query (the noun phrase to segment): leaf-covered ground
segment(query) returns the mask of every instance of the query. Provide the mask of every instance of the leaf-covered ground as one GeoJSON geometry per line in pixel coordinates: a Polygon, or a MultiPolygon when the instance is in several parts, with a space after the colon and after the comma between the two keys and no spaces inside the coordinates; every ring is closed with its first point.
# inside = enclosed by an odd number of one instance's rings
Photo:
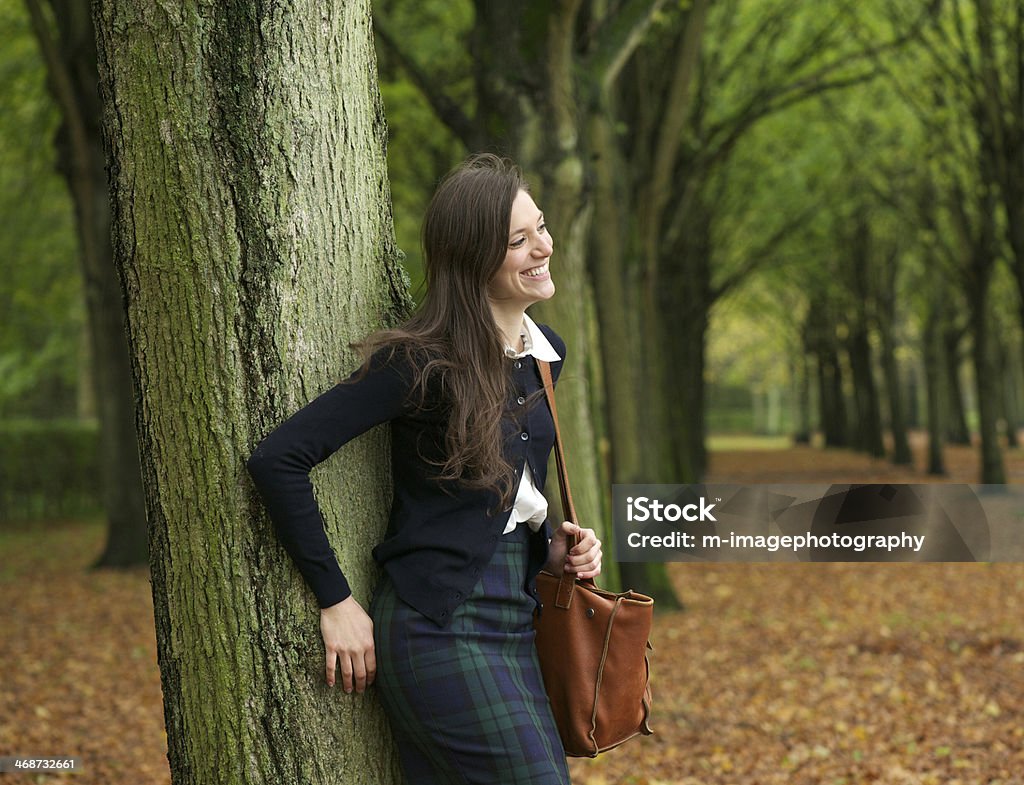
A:
{"type": "MultiPolygon", "coordinates": [[[[722,785],[906,783],[1024,785],[1024,564],[788,564],[782,565],[678,564],[669,569],[687,610],[658,616],[653,636],[654,736],[633,741],[595,760],[573,760],[571,768],[576,785],[647,784],[722,785]]],[[[79,756],[83,765],[74,782],[110,785],[169,784],[149,581],[145,571],[89,572],[84,568],[103,548],[103,529],[97,522],[0,529],[0,755],[79,756]]],[[[710,480],[744,482],[921,482],[922,475],[848,453],[803,449],[713,453],[710,480]]],[[[976,482],[975,453],[965,449],[948,450],[950,480],[976,482]]],[[[1013,452],[1007,460],[1011,482],[1024,482],[1024,456],[1013,452]]],[[[12,783],[59,779],[29,775],[3,775],[12,783]]]]}

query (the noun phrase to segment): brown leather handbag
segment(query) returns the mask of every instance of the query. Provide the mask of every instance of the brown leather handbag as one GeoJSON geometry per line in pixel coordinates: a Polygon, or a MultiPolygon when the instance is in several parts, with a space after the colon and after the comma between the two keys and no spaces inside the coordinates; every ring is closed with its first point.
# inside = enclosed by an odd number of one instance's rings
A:
{"type": "MultiPolygon", "coordinates": [[[[616,593],[599,589],[591,578],[578,580],[569,572],[559,578],[543,570],[536,579],[542,606],[535,619],[536,644],[544,682],[566,755],[591,758],[640,734],[652,734],[648,723],[651,704],[647,652],[653,619],[653,598],[631,591],[616,593]]],[[[538,361],[555,426],[555,447],[563,512],[567,520],[578,523],[569,488],[549,363],[538,361]]],[[[574,547],[577,538],[570,537],[568,547],[574,547]]]]}

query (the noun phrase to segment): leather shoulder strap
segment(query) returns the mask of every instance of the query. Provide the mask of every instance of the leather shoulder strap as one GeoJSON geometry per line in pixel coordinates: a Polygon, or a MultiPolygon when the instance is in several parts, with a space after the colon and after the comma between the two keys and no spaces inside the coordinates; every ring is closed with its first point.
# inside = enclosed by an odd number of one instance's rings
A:
{"type": "Polygon", "coordinates": [[[565,461],[564,449],[560,431],[550,365],[547,361],[537,360],[543,382],[547,399],[552,415],[556,435],[555,442],[556,459],[563,511],[567,520],[579,524],[572,499],[565,461]]]}
{"type": "MultiPolygon", "coordinates": [[[[563,442],[561,436],[554,393],[554,387],[549,362],[541,360],[537,360],[546,395],[553,419],[555,431],[555,446],[559,485],[563,512],[567,520],[580,525],[572,499],[566,464],[563,442]]],[[[577,537],[573,536],[567,539],[568,549],[574,547],[577,541],[577,537]]],[[[581,580],[593,585],[594,580],[589,578],[581,580]]],[[[563,573],[563,585],[568,574],[563,573]]],[[[559,595],[563,593],[560,587],[559,595]]]]}

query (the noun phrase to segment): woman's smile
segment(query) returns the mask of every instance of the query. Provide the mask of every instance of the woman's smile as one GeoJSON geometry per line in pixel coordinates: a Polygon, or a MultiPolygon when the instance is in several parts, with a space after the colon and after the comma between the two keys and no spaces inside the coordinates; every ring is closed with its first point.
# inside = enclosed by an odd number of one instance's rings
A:
{"type": "Polygon", "coordinates": [[[551,277],[548,272],[548,263],[546,260],[543,264],[529,269],[520,273],[520,275],[535,279],[546,280],[551,277]]]}

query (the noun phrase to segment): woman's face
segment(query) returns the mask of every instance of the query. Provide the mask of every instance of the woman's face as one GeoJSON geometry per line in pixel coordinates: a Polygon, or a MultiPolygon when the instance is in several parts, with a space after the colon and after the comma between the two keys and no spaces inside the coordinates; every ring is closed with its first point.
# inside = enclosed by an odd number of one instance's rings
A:
{"type": "Polygon", "coordinates": [[[548,269],[548,262],[553,250],[552,239],[546,228],[543,215],[527,192],[520,190],[512,206],[507,249],[503,264],[488,283],[488,298],[496,305],[520,307],[524,309],[535,302],[549,299],[556,291],[548,269]]]}

